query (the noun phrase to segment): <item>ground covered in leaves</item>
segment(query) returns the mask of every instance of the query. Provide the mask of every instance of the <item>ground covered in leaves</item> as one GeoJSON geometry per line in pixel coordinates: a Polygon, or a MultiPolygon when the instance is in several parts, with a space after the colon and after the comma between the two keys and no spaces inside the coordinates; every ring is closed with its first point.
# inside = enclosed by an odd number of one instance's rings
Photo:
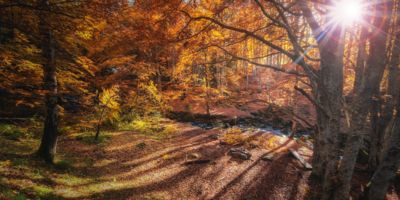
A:
{"type": "Polygon", "coordinates": [[[74,199],[263,199],[267,198],[278,199],[301,199],[307,192],[306,182],[309,172],[302,170],[302,166],[289,156],[285,151],[289,146],[296,147],[296,143],[283,138],[271,139],[276,136],[266,133],[236,133],[242,136],[233,139],[225,129],[204,130],[186,123],[175,123],[178,131],[166,137],[158,137],[154,135],[141,134],[130,131],[103,134],[103,143],[93,145],[87,137],[80,135],[63,136],[59,143],[57,165],[50,167],[37,160],[31,155],[37,147],[38,141],[34,139],[21,139],[17,140],[1,139],[1,161],[0,165],[2,197],[7,198],[22,199],[26,198],[61,199],[67,198],[74,199]],[[252,156],[250,160],[242,160],[231,157],[228,152],[233,145],[252,146],[251,152],[252,156]],[[205,163],[184,164],[191,159],[205,159],[210,161],[205,163]],[[265,161],[260,158],[267,154],[273,155],[274,161],[265,161]],[[244,141],[240,144],[233,144],[236,142],[244,141]]]}
{"type": "Polygon", "coordinates": [[[20,139],[14,140],[1,138],[0,148],[1,152],[0,163],[0,188],[2,192],[0,198],[9,199],[150,199],[264,199],[284,200],[289,199],[307,199],[311,197],[309,177],[310,173],[288,151],[289,147],[295,150],[308,161],[312,152],[306,141],[291,139],[256,130],[242,132],[238,129],[226,129],[216,128],[208,130],[193,126],[189,123],[179,123],[167,120],[162,123],[175,127],[176,132],[161,136],[156,133],[150,134],[145,134],[132,131],[126,131],[102,134],[101,143],[94,143],[90,133],[63,136],[60,140],[56,165],[48,166],[36,159],[31,155],[37,147],[38,139],[20,139]],[[228,152],[233,148],[241,146],[250,152],[252,156],[249,160],[242,160],[231,156],[228,152]],[[205,160],[205,163],[190,163],[189,160],[205,160]],[[261,159],[268,154],[273,160],[261,159]]]}

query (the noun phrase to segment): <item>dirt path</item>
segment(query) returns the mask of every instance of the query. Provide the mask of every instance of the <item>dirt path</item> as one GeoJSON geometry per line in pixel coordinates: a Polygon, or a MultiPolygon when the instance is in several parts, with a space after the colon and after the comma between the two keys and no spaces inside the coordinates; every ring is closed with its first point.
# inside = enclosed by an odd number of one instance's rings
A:
{"type": "Polygon", "coordinates": [[[82,156],[93,159],[94,162],[91,167],[82,167],[81,174],[91,177],[96,177],[96,181],[76,186],[63,193],[62,189],[58,190],[59,195],[67,196],[78,199],[225,199],[272,199],[277,200],[282,199],[303,199],[308,191],[306,182],[310,172],[303,171],[301,165],[286,153],[288,147],[296,147],[295,143],[290,141],[282,142],[280,146],[269,151],[276,153],[273,162],[260,160],[261,156],[269,152],[258,148],[251,150],[252,155],[251,160],[244,161],[235,159],[226,154],[232,146],[221,145],[219,141],[211,138],[210,135],[217,134],[222,130],[211,130],[207,131],[185,124],[179,124],[180,133],[170,139],[159,141],[150,139],[142,135],[129,132],[116,133],[105,146],[92,146],[83,148],[79,141],[73,140],[65,140],[60,144],[62,152],[71,152],[71,156],[82,156]],[[197,153],[203,158],[210,159],[211,163],[187,165],[182,164],[191,153],[197,153]],[[72,194],[69,190],[76,190],[72,194]]]}

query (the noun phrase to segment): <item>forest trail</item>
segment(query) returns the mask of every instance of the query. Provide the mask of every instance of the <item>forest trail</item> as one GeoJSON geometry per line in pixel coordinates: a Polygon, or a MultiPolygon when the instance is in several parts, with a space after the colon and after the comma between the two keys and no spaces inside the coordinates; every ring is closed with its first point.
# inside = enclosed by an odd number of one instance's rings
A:
{"type": "Polygon", "coordinates": [[[63,140],[60,146],[62,152],[70,152],[72,157],[83,158],[90,158],[96,161],[90,167],[86,166],[80,169],[80,173],[96,179],[95,182],[59,190],[57,195],[79,199],[283,199],[303,199],[307,192],[307,182],[310,172],[304,171],[299,163],[286,152],[289,147],[297,149],[301,146],[295,142],[286,138],[279,139],[275,148],[269,150],[257,148],[250,150],[252,156],[250,160],[243,161],[233,158],[227,154],[232,145],[221,145],[220,141],[210,136],[222,133],[222,129],[204,130],[185,123],[179,123],[180,133],[171,138],[161,141],[155,140],[143,135],[127,132],[115,133],[110,141],[104,146],[97,146],[83,147],[78,140],[63,140]],[[193,153],[200,154],[201,158],[210,159],[211,163],[201,164],[184,165],[185,159],[193,153]],[[260,158],[267,153],[274,154],[274,161],[264,161],[260,158]],[[101,185],[101,189],[96,187],[101,185]],[[94,192],[92,188],[97,188],[94,192]],[[71,189],[75,193],[70,193],[71,189]]]}

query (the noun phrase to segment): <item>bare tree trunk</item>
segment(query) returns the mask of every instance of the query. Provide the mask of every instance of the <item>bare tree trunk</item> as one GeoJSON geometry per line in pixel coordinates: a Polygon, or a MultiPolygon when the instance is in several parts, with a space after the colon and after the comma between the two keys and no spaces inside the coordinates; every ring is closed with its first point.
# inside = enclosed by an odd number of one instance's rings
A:
{"type": "Polygon", "coordinates": [[[391,145],[387,152],[385,153],[383,161],[375,172],[371,180],[371,184],[368,193],[368,199],[373,200],[381,200],[385,199],[386,193],[391,181],[396,175],[396,173],[400,166],[400,110],[400,106],[398,105],[396,118],[392,128],[391,129],[392,136],[391,139],[391,145]]]}
{"type": "Polygon", "coordinates": [[[318,129],[314,136],[313,175],[322,179],[323,194],[322,199],[330,199],[333,195],[334,190],[336,183],[337,168],[339,161],[338,137],[340,130],[341,113],[342,107],[343,83],[343,65],[344,43],[344,32],[340,26],[335,26],[328,29],[330,30],[323,30],[316,20],[307,4],[308,1],[301,1],[301,8],[306,19],[312,30],[314,37],[318,42],[321,63],[317,78],[311,77],[316,82],[313,89],[313,93],[317,106],[318,129]],[[326,35],[320,32],[328,32],[326,35]]]}
{"type": "Polygon", "coordinates": [[[369,32],[367,28],[368,27],[362,26],[360,35],[359,40],[357,57],[356,64],[355,74],[355,78],[353,92],[354,94],[358,92],[360,90],[363,78],[365,68],[366,54],[366,48],[368,32],[369,32]]]}
{"type": "Polygon", "coordinates": [[[320,51],[321,53],[321,64],[320,79],[318,85],[318,99],[320,104],[324,110],[318,112],[319,122],[319,149],[322,162],[323,188],[323,194],[322,199],[330,199],[332,196],[333,188],[335,188],[336,182],[337,168],[339,161],[339,142],[338,138],[340,130],[341,113],[342,107],[343,83],[343,65],[344,43],[344,33],[340,27],[336,27],[329,35],[324,38],[327,42],[320,51]],[[339,40],[332,37],[340,37],[339,40]]]}
{"type": "MultiPolygon", "coordinates": [[[[365,78],[363,79],[360,91],[357,93],[352,106],[353,110],[351,120],[350,134],[348,135],[339,171],[339,180],[338,187],[334,195],[334,199],[341,200],[348,199],[351,187],[351,182],[357,158],[357,156],[363,140],[364,127],[367,118],[368,112],[370,107],[374,98],[373,96],[379,89],[385,67],[386,50],[387,38],[387,34],[378,34],[371,38],[367,67],[365,70],[365,78]]],[[[390,20],[383,16],[377,17],[373,23],[380,32],[389,29],[390,20]]],[[[391,12],[391,7],[389,2],[374,5],[377,12],[386,13],[390,10],[391,12]]]]}
{"type": "MultiPolygon", "coordinates": [[[[211,91],[209,91],[210,85],[209,69],[207,65],[207,64],[204,65],[205,69],[204,68],[205,72],[205,76],[206,92],[206,113],[208,117],[211,117],[210,106],[210,96],[209,92],[211,91]]],[[[205,64],[207,61],[207,54],[205,54],[205,64]]]]}
{"type": "Polygon", "coordinates": [[[43,159],[48,163],[53,163],[54,156],[56,152],[56,148],[58,133],[58,110],[57,112],[58,99],[57,82],[56,73],[55,56],[54,41],[51,29],[49,25],[49,21],[47,18],[46,11],[50,11],[50,6],[48,0],[41,0],[39,6],[42,10],[39,14],[40,22],[39,26],[41,37],[41,43],[42,55],[45,59],[45,63],[43,64],[44,78],[44,88],[47,92],[45,98],[46,113],[44,125],[44,130],[40,146],[37,153],[43,159]]]}
{"type": "MultiPolygon", "coordinates": [[[[386,129],[393,117],[394,110],[396,99],[398,96],[398,87],[400,84],[399,75],[400,53],[400,31],[395,32],[394,43],[390,60],[389,65],[387,89],[387,95],[386,101],[383,108],[377,121],[373,122],[374,127],[371,134],[371,144],[369,154],[369,168],[372,172],[376,169],[379,164],[379,161],[383,159],[380,156],[384,147],[384,141],[386,129]]],[[[400,16],[396,14],[396,23],[392,29],[397,30],[400,26],[400,16]]],[[[397,10],[400,6],[400,0],[397,3],[397,10]]]]}

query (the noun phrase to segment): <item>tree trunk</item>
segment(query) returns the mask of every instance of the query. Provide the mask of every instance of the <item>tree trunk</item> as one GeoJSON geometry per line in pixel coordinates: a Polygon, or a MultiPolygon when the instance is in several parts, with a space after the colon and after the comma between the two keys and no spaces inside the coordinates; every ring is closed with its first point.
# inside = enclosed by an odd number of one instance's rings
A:
{"type": "Polygon", "coordinates": [[[355,78],[353,92],[354,94],[358,93],[361,87],[363,77],[365,68],[366,54],[366,48],[368,32],[369,32],[367,28],[368,27],[363,26],[361,29],[361,31],[359,39],[358,50],[356,64],[355,74],[355,78]]]}
{"type": "Polygon", "coordinates": [[[48,163],[53,163],[53,159],[56,152],[56,148],[58,133],[58,113],[57,109],[58,101],[57,80],[56,76],[55,53],[53,36],[52,35],[52,31],[48,23],[49,23],[46,11],[50,11],[50,6],[48,0],[42,0],[39,5],[43,11],[39,13],[40,22],[39,26],[41,37],[41,45],[42,55],[46,62],[43,64],[44,78],[44,88],[46,91],[45,101],[46,111],[45,121],[44,126],[44,130],[40,146],[37,153],[43,159],[48,163]]]}
{"type": "MultiPolygon", "coordinates": [[[[393,113],[395,105],[396,99],[398,96],[398,87],[400,84],[399,75],[400,53],[400,31],[395,32],[394,43],[390,60],[389,65],[387,89],[387,95],[386,101],[379,117],[375,124],[371,134],[371,143],[369,155],[369,169],[374,172],[379,164],[379,161],[382,160],[381,156],[384,146],[384,141],[386,129],[393,117],[393,113]]],[[[397,30],[400,26],[400,16],[396,14],[396,23],[392,29],[397,30]]],[[[396,6],[398,10],[400,6],[400,1],[398,1],[396,6]]]]}
{"type": "MultiPolygon", "coordinates": [[[[334,199],[340,200],[349,199],[349,195],[351,188],[351,182],[359,150],[363,140],[364,127],[368,114],[369,109],[365,109],[371,107],[373,99],[375,99],[374,95],[379,89],[385,67],[385,61],[386,54],[387,34],[377,34],[371,39],[369,51],[369,55],[363,81],[360,90],[356,95],[352,106],[353,110],[352,111],[350,133],[347,138],[346,144],[339,170],[339,179],[338,186],[334,195],[334,199]]],[[[376,18],[372,25],[380,30],[375,30],[380,33],[385,30],[388,30],[390,22],[385,16],[387,15],[383,15],[376,18]]],[[[391,7],[389,2],[374,5],[377,12],[387,14],[388,10],[391,11],[391,7]]]]}
{"type": "Polygon", "coordinates": [[[370,187],[368,191],[368,199],[373,200],[381,200],[385,199],[386,193],[391,181],[395,178],[397,170],[399,169],[400,163],[400,112],[399,114],[400,109],[398,107],[397,115],[393,126],[391,130],[392,134],[391,141],[392,139],[391,146],[385,154],[384,158],[382,162],[377,169],[372,177],[370,187]]]}
{"type": "Polygon", "coordinates": [[[341,113],[342,107],[343,81],[343,65],[344,43],[344,34],[339,26],[330,31],[333,32],[324,38],[326,41],[325,45],[320,49],[321,59],[321,64],[320,79],[318,83],[318,100],[323,110],[318,112],[319,123],[319,139],[316,141],[320,142],[317,146],[320,148],[315,151],[320,151],[321,164],[323,171],[321,172],[323,176],[323,194],[322,199],[328,199],[332,196],[333,188],[335,188],[336,182],[337,168],[339,161],[339,142],[338,138],[340,130],[341,113]]]}

